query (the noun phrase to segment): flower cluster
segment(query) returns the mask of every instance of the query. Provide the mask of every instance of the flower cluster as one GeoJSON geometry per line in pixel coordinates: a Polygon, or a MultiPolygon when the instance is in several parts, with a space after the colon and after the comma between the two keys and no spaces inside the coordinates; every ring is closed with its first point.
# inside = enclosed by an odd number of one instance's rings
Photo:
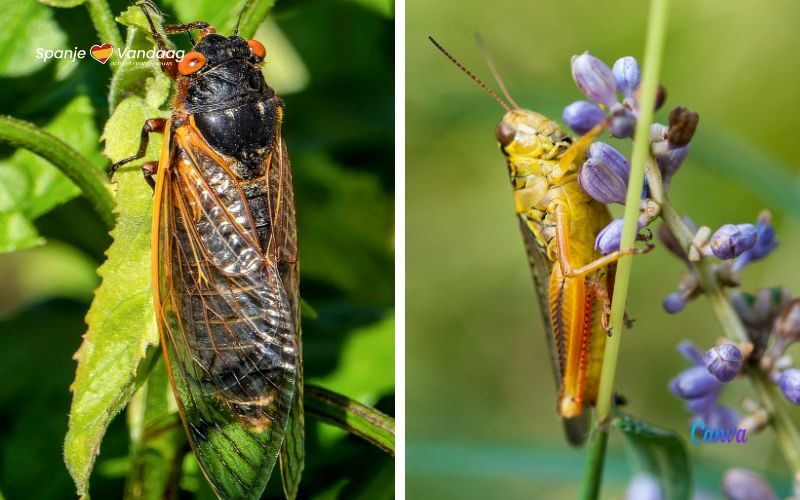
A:
{"type": "MultiPolygon", "coordinates": [[[[572,73],[577,86],[588,99],[574,102],[564,109],[563,120],[577,133],[582,134],[605,129],[615,138],[632,138],[639,112],[639,88],[641,77],[639,65],[635,58],[629,56],[618,59],[611,69],[602,61],[587,52],[572,59],[572,73]]],[[[595,142],[590,148],[579,171],[579,182],[583,189],[594,199],[605,204],[624,204],[626,196],[630,169],[630,164],[623,154],[607,143],[595,142]]],[[[689,144],[697,126],[698,115],[684,108],[676,108],[669,114],[669,125],[653,124],[651,128],[651,150],[659,170],[664,189],[669,186],[669,182],[688,154],[689,144]]],[[[622,219],[617,219],[607,226],[597,237],[595,246],[603,255],[618,250],[622,229],[622,219]]],[[[640,230],[648,225],[657,214],[644,211],[639,221],[640,230]]],[[[643,199],[648,196],[649,190],[646,184],[643,188],[643,199]]],[[[663,103],[664,93],[662,89],[657,107],[663,103]]]]}
{"type": "MultiPolygon", "coordinates": [[[[669,251],[688,263],[699,260],[703,256],[716,258],[727,262],[718,270],[724,285],[735,286],[739,284],[739,276],[746,266],[767,256],[776,248],[778,243],[774,229],[770,224],[770,213],[765,211],[760,214],[756,224],[725,224],[712,234],[710,229],[706,227],[698,228],[689,218],[683,220],[696,236],[688,254],[680,245],[666,227],[662,225],[658,232],[659,239],[669,251]]],[[[674,314],[682,310],[690,300],[698,296],[700,292],[700,288],[692,272],[688,271],[681,277],[677,291],[666,297],[662,303],[666,312],[674,314]]]]}
{"type": "MultiPolygon", "coordinates": [[[[731,294],[731,301],[739,317],[748,330],[748,335],[746,363],[741,350],[732,344],[722,344],[711,349],[701,357],[693,345],[686,342],[680,344],[678,350],[694,363],[695,367],[686,370],[673,379],[669,388],[676,396],[686,399],[690,410],[696,412],[698,405],[697,398],[709,398],[715,402],[723,383],[730,382],[744,369],[750,366],[763,371],[776,383],[787,400],[800,406],[800,369],[793,368],[793,360],[785,354],[788,347],[800,340],[800,297],[792,300],[786,288],[764,288],[754,294],[738,291],[731,294]]],[[[682,308],[673,294],[663,302],[668,312],[682,308]]]]}
{"type": "MultiPolygon", "coordinates": [[[[664,299],[663,308],[672,315],[684,309],[689,301],[704,292],[700,280],[708,285],[706,274],[698,272],[701,259],[713,259],[703,267],[722,288],[734,288],[727,296],[748,332],[748,340],[738,344],[720,343],[702,353],[690,341],[682,342],[677,350],[693,364],[671,380],[669,390],[683,400],[692,416],[692,422],[703,420],[708,428],[760,430],[770,421],[764,408],[747,399],[742,402],[743,418],[736,409],[720,404],[720,395],[725,385],[744,373],[759,370],[778,386],[787,400],[800,406],[800,372],[785,353],[788,346],[800,340],[800,298],[792,300],[788,290],[781,288],[763,289],[752,295],[738,290],[742,270],[772,253],[778,243],[769,212],[761,212],[755,223],[724,224],[715,231],[708,227],[699,227],[683,216],[683,227],[672,218],[670,226],[663,223],[658,232],[659,239],[668,250],[686,263],[689,270],[682,275],[677,290],[664,299]],[[680,229],[680,240],[669,228],[680,229]]],[[[572,77],[586,99],[574,102],[563,110],[563,120],[577,133],[595,137],[606,130],[614,138],[633,138],[641,107],[640,94],[641,73],[638,62],[632,57],[619,58],[611,68],[598,58],[585,53],[572,59],[572,77]]],[[[698,114],[682,107],[676,107],[669,112],[668,124],[653,123],[650,128],[650,157],[646,166],[646,177],[641,189],[640,215],[637,221],[638,240],[649,240],[648,225],[662,214],[671,182],[688,155],[699,121],[698,114]]],[[[626,156],[606,142],[595,141],[588,149],[578,173],[579,186],[593,199],[604,204],[625,204],[631,166],[626,156]]],[[[758,475],[744,469],[732,469],[725,475],[723,489],[730,498],[774,498],[774,493],[758,475]]],[[[619,250],[623,221],[617,218],[596,235],[595,248],[604,255],[619,250]]],[[[635,476],[627,491],[627,498],[662,498],[663,491],[656,479],[645,474],[635,476]]],[[[663,104],[666,93],[660,86],[655,109],[663,104]]]]}
{"type": "Polygon", "coordinates": [[[719,396],[725,383],[733,379],[740,372],[742,365],[742,355],[738,348],[731,344],[723,344],[701,354],[695,345],[685,340],[678,347],[679,352],[691,362],[693,366],[685,370],[672,379],[669,385],[670,391],[676,396],[685,400],[688,409],[693,415],[691,421],[702,419],[708,427],[717,428],[734,428],[738,424],[740,417],[736,411],[719,403],[719,396]]]}

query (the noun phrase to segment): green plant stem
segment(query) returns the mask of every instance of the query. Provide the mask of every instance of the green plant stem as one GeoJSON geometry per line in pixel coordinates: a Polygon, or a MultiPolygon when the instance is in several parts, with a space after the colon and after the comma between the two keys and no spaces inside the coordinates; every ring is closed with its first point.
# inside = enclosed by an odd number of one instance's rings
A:
{"type": "MultiPolygon", "coordinates": [[[[745,372],[753,385],[770,417],[770,423],[776,432],[781,450],[794,475],[795,481],[800,481],[800,434],[782,402],[776,386],[768,380],[766,374],[755,366],[745,372]]],[[[736,341],[748,341],[748,334],[727,296],[715,277],[711,262],[702,258],[696,262],[690,262],[690,267],[697,279],[700,286],[708,298],[726,336],[736,341]]],[[[661,205],[661,218],[685,250],[692,244],[693,234],[666,198],[661,205]]]]}
{"type": "Polygon", "coordinates": [[[586,500],[598,498],[601,489],[602,475],[603,468],[608,439],[608,428],[598,428],[593,437],[587,452],[587,461],[582,482],[582,489],[580,498],[586,500]]]}
{"type": "MultiPolygon", "coordinates": [[[[100,39],[99,43],[110,43],[115,49],[124,47],[123,41],[112,13],[108,4],[105,0],[86,0],[86,6],[96,30],[97,34],[100,39]]],[[[119,66],[110,65],[112,72],[119,66]]]]}
{"type": "Polygon", "coordinates": [[[394,419],[373,408],[331,391],[314,385],[304,385],[304,399],[306,411],[314,414],[326,421],[364,439],[394,456],[395,443],[395,426],[394,419]]]}
{"type": "MultiPolygon", "coordinates": [[[[620,249],[632,248],[635,241],[645,166],[649,151],[649,139],[664,43],[667,28],[669,0],[652,0],[650,10],[643,67],[643,78],[640,90],[641,94],[640,109],[636,128],[624,215],[623,231],[620,243],[620,249]]],[[[599,426],[606,427],[612,403],[613,388],[632,264],[632,256],[625,256],[619,260],[615,277],[610,323],[612,333],[606,343],[603,368],[600,380],[597,408],[599,426]]]]}
{"type": "MultiPolygon", "coordinates": [[[[646,162],[650,145],[650,128],[654,111],[659,74],[667,28],[669,0],[651,0],[643,67],[644,71],[640,91],[640,108],[635,134],[624,215],[623,229],[620,244],[621,249],[633,248],[638,227],[639,209],[646,162]]],[[[606,343],[597,401],[597,412],[598,424],[588,456],[582,486],[583,498],[590,499],[597,498],[599,494],[608,430],[608,422],[612,405],[614,383],[632,266],[632,256],[625,256],[619,260],[615,277],[615,287],[612,301],[610,322],[611,334],[606,343]]]]}
{"type": "Polygon", "coordinates": [[[114,201],[105,176],[84,156],[56,137],[30,123],[7,116],[0,116],[0,141],[5,141],[15,146],[24,148],[49,161],[60,170],[79,187],[103,221],[108,229],[112,228],[115,222],[113,213],[114,201]]]}

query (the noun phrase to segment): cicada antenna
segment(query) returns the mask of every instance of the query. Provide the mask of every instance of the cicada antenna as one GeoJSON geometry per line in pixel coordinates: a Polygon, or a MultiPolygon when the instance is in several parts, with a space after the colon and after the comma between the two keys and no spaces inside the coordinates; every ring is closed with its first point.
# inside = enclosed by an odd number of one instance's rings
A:
{"type": "Polygon", "coordinates": [[[493,76],[501,89],[502,93],[511,104],[518,110],[519,106],[511,96],[506,86],[497,69],[491,54],[483,40],[479,32],[475,32],[475,40],[480,49],[493,76]]]}
{"type": "Polygon", "coordinates": [[[436,47],[441,52],[453,63],[488,93],[507,111],[511,111],[511,107],[493,90],[461,63],[445,49],[430,35],[429,39],[436,47]]]}
{"type": "Polygon", "coordinates": [[[244,5],[238,17],[236,25],[234,30],[233,35],[238,35],[239,27],[244,13],[247,8],[251,2],[251,0],[247,0],[244,5]]]}

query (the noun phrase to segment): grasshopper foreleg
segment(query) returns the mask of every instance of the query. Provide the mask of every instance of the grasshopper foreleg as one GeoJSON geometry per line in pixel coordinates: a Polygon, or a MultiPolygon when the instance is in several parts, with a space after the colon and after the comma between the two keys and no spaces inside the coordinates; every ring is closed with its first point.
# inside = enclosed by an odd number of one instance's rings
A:
{"type": "Polygon", "coordinates": [[[570,278],[584,276],[592,272],[603,268],[617,261],[623,256],[647,253],[655,247],[649,243],[643,248],[631,248],[623,250],[617,250],[601,257],[587,264],[578,267],[572,266],[570,258],[570,240],[569,231],[570,217],[567,209],[563,204],[559,203],[555,205],[556,225],[556,241],[558,258],[561,269],[564,276],[570,278]]]}

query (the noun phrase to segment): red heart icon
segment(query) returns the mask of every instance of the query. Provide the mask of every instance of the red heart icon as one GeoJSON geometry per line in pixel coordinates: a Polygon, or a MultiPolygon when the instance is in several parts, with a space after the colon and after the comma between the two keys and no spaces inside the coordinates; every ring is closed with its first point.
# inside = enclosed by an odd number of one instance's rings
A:
{"type": "Polygon", "coordinates": [[[91,47],[90,52],[91,56],[98,61],[104,65],[112,55],[113,51],[113,47],[110,43],[106,43],[102,45],[95,44],[91,47]]]}

